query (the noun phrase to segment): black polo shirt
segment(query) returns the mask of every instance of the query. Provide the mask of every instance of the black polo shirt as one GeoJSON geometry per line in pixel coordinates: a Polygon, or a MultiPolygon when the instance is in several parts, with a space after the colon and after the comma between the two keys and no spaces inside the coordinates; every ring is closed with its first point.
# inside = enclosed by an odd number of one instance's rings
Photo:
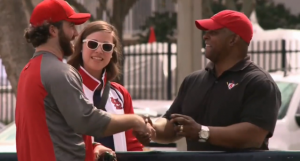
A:
{"type": "MultiPolygon", "coordinates": [[[[215,76],[213,63],[208,64],[205,70],[196,71],[185,78],[180,88],[177,96],[170,108],[163,117],[170,118],[170,115],[176,113],[183,114],[189,116],[202,125],[209,126],[216,126],[223,127],[243,122],[249,122],[269,131],[269,133],[264,143],[260,149],[264,150],[268,150],[268,138],[271,137],[276,124],[278,111],[281,105],[281,94],[276,84],[270,75],[251,61],[249,57],[247,57],[241,61],[218,77],[215,76]]],[[[217,146],[212,145],[208,143],[199,143],[201,142],[187,140],[187,149],[190,151],[196,151],[207,150],[211,151],[228,150],[233,150],[217,146]]]]}

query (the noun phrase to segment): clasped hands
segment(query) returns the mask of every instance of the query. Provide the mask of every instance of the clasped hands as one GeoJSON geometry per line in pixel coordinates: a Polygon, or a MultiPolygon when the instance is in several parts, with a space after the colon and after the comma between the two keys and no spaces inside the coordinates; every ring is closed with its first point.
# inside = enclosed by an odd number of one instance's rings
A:
{"type": "Polygon", "coordinates": [[[150,141],[151,143],[151,138],[155,138],[156,136],[156,132],[153,126],[153,124],[150,118],[151,117],[147,117],[143,116],[144,123],[145,124],[141,126],[144,126],[144,130],[141,130],[133,129],[133,135],[137,138],[139,142],[143,144],[144,146],[149,145],[150,141]]]}
{"type": "MultiPolygon", "coordinates": [[[[174,124],[173,132],[179,137],[184,137],[188,139],[189,140],[193,140],[197,141],[199,138],[199,132],[201,129],[201,125],[197,123],[194,119],[188,116],[180,114],[173,114],[172,113],[170,122],[173,124],[174,124]]],[[[146,120],[147,131],[149,132],[139,131],[137,131],[133,130],[133,134],[139,141],[141,143],[144,145],[148,145],[151,141],[151,137],[153,140],[156,136],[156,132],[153,126],[153,125],[152,121],[148,118],[144,117],[144,119],[148,119],[148,123],[146,120]]]]}

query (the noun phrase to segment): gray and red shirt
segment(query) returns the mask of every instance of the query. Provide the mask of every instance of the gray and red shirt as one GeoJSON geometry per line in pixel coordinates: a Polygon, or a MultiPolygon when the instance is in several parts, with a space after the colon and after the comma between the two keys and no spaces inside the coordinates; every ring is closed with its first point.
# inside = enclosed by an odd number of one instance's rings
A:
{"type": "Polygon", "coordinates": [[[24,68],[20,75],[17,92],[16,111],[16,124],[17,130],[16,137],[17,155],[19,161],[64,161],[68,160],[77,161],[89,161],[85,158],[93,158],[90,156],[86,156],[85,147],[82,136],[83,134],[97,137],[101,137],[111,119],[107,113],[94,107],[92,103],[88,100],[83,92],[82,81],[81,77],[76,69],[69,65],[64,63],[54,55],[48,52],[37,52],[24,68]]]}

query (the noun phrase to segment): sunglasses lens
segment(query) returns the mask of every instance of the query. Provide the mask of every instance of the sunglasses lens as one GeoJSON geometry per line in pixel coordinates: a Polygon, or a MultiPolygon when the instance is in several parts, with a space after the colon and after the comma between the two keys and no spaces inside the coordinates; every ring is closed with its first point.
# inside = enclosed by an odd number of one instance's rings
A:
{"type": "Polygon", "coordinates": [[[91,49],[96,49],[98,47],[98,43],[93,41],[88,41],[87,46],[91,49]]]}
{"type": "Polygon", "coordinates": [[[108,52],[112,51],[113,47],[113,45],[111,44],[103,44],[102,47],[104,51],[108,52]]]}

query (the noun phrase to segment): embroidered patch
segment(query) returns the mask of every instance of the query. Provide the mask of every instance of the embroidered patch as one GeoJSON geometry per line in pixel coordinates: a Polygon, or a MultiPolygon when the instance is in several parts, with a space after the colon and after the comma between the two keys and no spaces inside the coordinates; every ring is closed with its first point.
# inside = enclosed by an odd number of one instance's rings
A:
{"type": "Polygon", "coordinates": [[[228,89],[230,90],[234,87],[238,85],[238,83],[234,83],[234,81],[233,81],[230,83],[227,82],[228,89]]]}
{"type": "Polygon", "coordinates": [[[117,97],[116,99],[112,97],[111,96],[111,101],[114,105],[116,108],[117,109],[122,109],[122,105],[117,97]]]}

